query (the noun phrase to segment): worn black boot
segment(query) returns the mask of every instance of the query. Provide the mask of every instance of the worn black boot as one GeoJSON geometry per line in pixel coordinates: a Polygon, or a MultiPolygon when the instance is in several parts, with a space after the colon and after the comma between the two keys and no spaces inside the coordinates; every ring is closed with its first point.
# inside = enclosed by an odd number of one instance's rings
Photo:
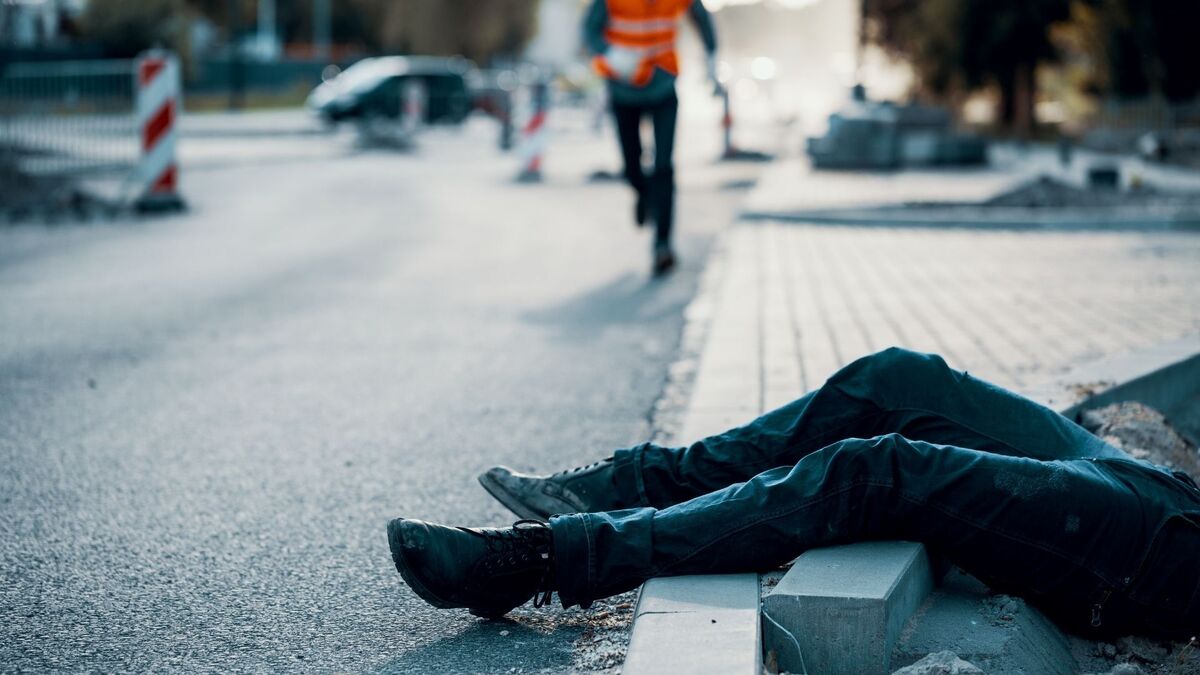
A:
{"type": "Polygon", "coordinates": [[[502,466],[492,468],[479,476],[479,482],[495,498],[519,517],[547,520],[553,515],[613,510],[625,507],[619,501],[613,479],[614,459],[608,458],[595,463],[546,476],[537,476],[522,474],[502,466]]]}
{"type": "Polygon", "coordinates": [[[401,518],[390,521],[387,526],[389,545],[396,568],[415,593],[431,605],[441,608],[467,608],[473,615],[495,619],[533,598],[535,608],[547,604],[555,587],[552,532],[543,522],[521,520],[508,529],[451,527],[401,518]]]}

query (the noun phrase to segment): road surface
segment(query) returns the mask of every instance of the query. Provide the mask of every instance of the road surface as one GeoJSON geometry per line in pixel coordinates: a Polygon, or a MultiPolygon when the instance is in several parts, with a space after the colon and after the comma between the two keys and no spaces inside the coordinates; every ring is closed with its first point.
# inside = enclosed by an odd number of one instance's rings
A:
{"type": "Polygon", "coordinates": [[[347,136],[225,134],[210,120],[203,135],[183,139],[183,188],[192,210],[179,217],[47,226],[0,227],[0,584],[0,670],[513,672],[570,670],[582,628],[568,621],[488,623],[460,611],[433,610],[406,589],[390,562],[383,524],[399,515],[463,524],[502,525],[514,519],[477,487],[474,476],[496,462],[536,471],[570,467],[649,436],[651,412],[678,346],[682,309],[692,296],[711,236],[731,221],[754,167],[713,165],[716,133],[680,154],[680,271],[661,282],[648,278],[650,235],[631,226],[632,197],[615,182],[589,182],[591,171],[617,167],[611,139],[591,137],[583,126],[560,133],[548,155],[546,184],[515,186],[516,161],[494,149],[494,129],[485,122],[428,134],[410,154],[356,148],[347,136]]]}

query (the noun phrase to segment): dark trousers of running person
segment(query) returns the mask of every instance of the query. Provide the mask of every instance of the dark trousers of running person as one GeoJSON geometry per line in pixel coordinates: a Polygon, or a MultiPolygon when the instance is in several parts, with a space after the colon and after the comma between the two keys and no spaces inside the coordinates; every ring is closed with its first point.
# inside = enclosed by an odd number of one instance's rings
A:
{"type": "Polygon", "coordinates": [[[655,243],[656,249],[669,247],[672,233],[675,189],[674,182],[673,151],[678,105],[677,97],[674,93],[661,101],[650,103],[628,104],[615,102],[611,104],[620,143],[626,179],[648,207],[648,215],[653,218],[656,225],[655,243]],[[643,150],[640,133],[641,120],[647,116],[651,119],[654,133],[654,169],[648,177],[642,165],[643,150]]]}
{"type": "Polygon", "coordinates": [[[763,570],[783,564],[810,548],[864,540],[895,539],[918,541],[1000,592],[1020,593],[1068,627],[1093,635],[1149,633],[1187,638],[1200,628],[1200,493],[1190,479],[1131,459],[1055,412],[947,366],[940,357],[893,349],[858,360],[842,369],[818,390],[747,425],[682,448],[647,444],[617,452],[613,478],[624,510],[556,516],[551,519],[561,600],[568,606],[630,590],[650,577],[763,570]]]}

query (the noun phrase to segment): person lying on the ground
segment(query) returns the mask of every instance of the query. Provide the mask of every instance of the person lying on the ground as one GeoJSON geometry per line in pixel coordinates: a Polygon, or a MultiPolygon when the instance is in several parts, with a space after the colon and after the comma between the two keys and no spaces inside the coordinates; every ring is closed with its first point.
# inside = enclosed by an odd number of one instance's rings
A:
{"type": "Polygon", "coordinates": [[[523,475],[499,466],[479,477],[485,489],[522,519],[510,528],[453,528],[400,517],[386,526],[394,564],[414,593],[438,608],[463,607],[482,617],[498,617],[532,598],[537,607],[557,591],[564,608],[629,591],[654,576],[754,572],[777,568],[811,548],[869,540],[894,539],[920,542],[999,592],[1025,596],[1069,629],[1097,637],[1132,633],[1184,639],[1200,633],[1200,491],[1189,476],[1133,459],[1052,410],[949,367],[938,357],[894,348],[858,360],[833,375],[820,389],[740,427],[683,448],[643,444],[588,466],[543,477],[523,475]]]}

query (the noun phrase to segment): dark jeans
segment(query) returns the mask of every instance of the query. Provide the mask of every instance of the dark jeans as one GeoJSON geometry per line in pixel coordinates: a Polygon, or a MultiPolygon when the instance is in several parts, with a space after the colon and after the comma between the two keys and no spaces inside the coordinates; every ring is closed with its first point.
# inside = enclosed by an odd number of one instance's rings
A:
{"type": "Polygon", "coordinates": [[[818,390],[747,425],[679,449],[646,444],[616,453],[615,483],[626,510],[552,518],[561,598],[565,604],[580,604],[625,591],[654,576],[758,571],[784,564],[809,548],[874,539],[918,540],[998,591],[1024,595],[1073,628],[1099,634],[1139,632],[1179,635],[1200,629],[1200,491],[1159,469],[1134,461],[1052,410],[948,367],[941,358],[893,348],[847,365],[818,390]]]}
{"type": "Polygon", "coordinates": [[[675,188],[674,184],[673,151],[678,105],[677,97],[673,94],[660,102],[633,105],[613,102],[612,108],[622,152],[625,177],[641,199],[649,206],[648,213],[656,223],[655,243],[659,246],[669,246],[672,231],[675,188]],[[642,165],[642,148],[640,132],[640,124],[643,117],[648,115],[651,119],[654,131],[655,159],[653,173],[647,178],[642,165]]]}

